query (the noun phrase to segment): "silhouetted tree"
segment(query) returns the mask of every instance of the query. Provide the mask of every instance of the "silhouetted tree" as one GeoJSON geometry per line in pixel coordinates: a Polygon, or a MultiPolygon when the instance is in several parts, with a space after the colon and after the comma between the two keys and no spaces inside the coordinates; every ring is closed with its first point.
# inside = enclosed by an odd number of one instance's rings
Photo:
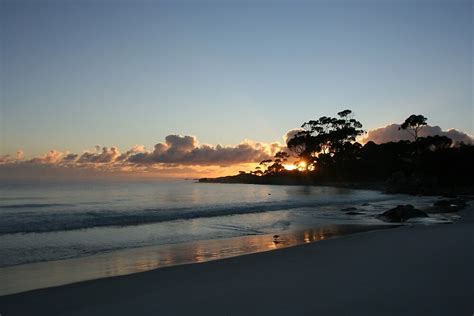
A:
{"type": "Polygon", "coordinates": [[[268,160],[264,160],[259,163],[260,166],[267,167],[267,165],[273,162],[273,160],[271,159],[266,159],[268,160]]]}
{"type": "Polygon", "coordinates": [[[353,118],[350,109],[338,113],[336,118],[324,116],[307,122],[302,125],[303,129],[287,142],[288,147],[299,159],[300,163],[304,161],[307,166],[315,166],[305,173],[301,173],[296,170],[285,170],[285,166],[290,156],[287,152],[278,152],[273,159],[263,160],[248,176],[236,177],[240,181],[249,181],[255,183],[310,183],[314,184],[337,181],[374,181],[386,183],[396,192],[429,192],[432,188],[435,192],[440,187],[457,189],[462,188],[474,189],[472,182],[474,175],[474,146],[466,144],[453,145],[452,140],[445,136],[437,136],[420,137],[419,132],[427,123],[427,118],[422,115],[412,115],[399,127],[412,135],[415,141],[406,140],[377,144],[371,141],[363,146],[356,142],[356,138],[363,133],[362,124],[353,118]]]}
{"type": "Polygon", "coordinates": [[[418,135],[419,131],[425,126],[427,125],[427,118],[422,115],[417,115],[413,114],[405,120],[399,128],[399,130],[406,130],[410,135],[414,137],[414,141],[417,141],[419,136],[418,135]]]}
{"type": "Polygon", "coordinates": [[[360,144],[354,145],[356,137],[364,133],[361,123],[352,117],[352,110],[345,110],[337,113],[337,118],[323,116],[316,120],[311,120],[301,125],[304,130],[296,134],[293,138],[288,141],[288,147],[297,154],[299,158],[306,161],[308,166],[317,163],[323,165],[328,165],[332,164],[339,158],[346,156],[345,153],[354,152],[356,148],[360,148],[360,144]]]}
{"type": "Polygon", "coordinates": [[[262,174],[264,173],[260,170],[254,170],[256,171],[252,171],[251,174],[258,176],[264,175],[262,174]]]}
{"type": "Polygon", "coordinates": [[[268,169],[268,165],[272,163],[274,161],[271,159],[267,159],[262,161],[258,164],[263,168],[265,168],[265,170],[263,170],[263,174],[266,174],[268,169]]]}
{"type": "Polygon", "coordinates": [[[285,161],[286,163],[287,161],[290,156],[288,153],[281,151],[277,153],[276,153],[274,157],[273,164],[269,165],[265,173],[270,174],[275,174],[285,170],[284,165],[285,161]]]}
{"type": "Polygon", "coordinates": [[[433,151],[450,148],[452,144],[452,140],[445,136],[436,135],[432,136],[424,137],[419,137],[417,141],[419,145],[419,148],[423,151],[433,151]]]}
{"type": "Polygon", "coordinates": [[[259,176],[263,175],[263,173],[260,166],[256,166],[254,171],[249,172],[254,175],[259,176]]]}
{"type": "Polygon", "coordinates": [[[283,164],[287,161],[290,156],[288,153],[281,151],[277,153],[276,153],[274,157],[275,159],[275,163],[278,163],[283,164]]]}

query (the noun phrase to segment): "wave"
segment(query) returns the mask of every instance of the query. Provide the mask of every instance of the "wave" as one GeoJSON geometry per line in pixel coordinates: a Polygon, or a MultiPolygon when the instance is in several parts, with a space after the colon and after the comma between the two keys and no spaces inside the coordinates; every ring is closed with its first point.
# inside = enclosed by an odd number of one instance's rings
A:
{"type": "Polygon", "coordinates": [[[38,200],[47,199],[44,197],[25,197],[20,196],[16,197],[0,197],[0,201],[18,200],[38,200]]]}
{"type": "Polygon", "coordinates": [[[139,225],[163,222],[177,220],[189,220],[193,219],[267,212],[293,209],[307,207],[318,207],[336,205],[352,205],[367,202],[374,202],[382,199],[361,200],[347,201],[349,200],[337,201],[317,201],[291,202],[287,201],[279,202],[264,202],[245,205],[232,205],[213,207],[183,208],[167,209],[146,209],[125,211],[101,210],[82,212],[48,212],[47,214],[33,213],[23,214],[22,216],[12,213],[2,215],[0,223],[0,234],[27,233],[38,233],[84,229],[97,227],[139,225]]]}
{"type": "Polygon", "coordinates": [[[73,204],[55,203],[24,203],[22,204],[17,204],[1,205],[0,208],[35,208],[54,207],[56,206],[61,207],[74,206],[73,204]]]}

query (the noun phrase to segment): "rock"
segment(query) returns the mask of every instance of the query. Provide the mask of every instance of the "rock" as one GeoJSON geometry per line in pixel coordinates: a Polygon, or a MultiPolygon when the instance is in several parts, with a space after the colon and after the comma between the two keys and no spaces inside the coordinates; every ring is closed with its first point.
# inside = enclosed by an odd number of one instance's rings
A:
{"type": "Polygon", "coordinates": [[[420,217],[429,217],[426,213],[420,210],[416,209],[411,205],[400,205],[377,216],[380,219],[389,222],[404,222],[411,218],[420,217]]]}
{"type": "Polygon", "coordinates": [[[427,210],[428,213],[447,213],[456,212],[462,209],[467,206],[467,205],[466,201],[460,198],[455,198],[453,199],[446,199],[440,200],[435,202],[433,206],[428,209],[427,210]]]}
{"type": "Polygon", "coordinates": [[[455,199],[447,199],[436,201],[434,204],[434,206],[444,207],[447,206],[451,207],[453,206],[464,207],[467,205],[465,201],[463,199],[457,198],[453,198],[455,199]]]}

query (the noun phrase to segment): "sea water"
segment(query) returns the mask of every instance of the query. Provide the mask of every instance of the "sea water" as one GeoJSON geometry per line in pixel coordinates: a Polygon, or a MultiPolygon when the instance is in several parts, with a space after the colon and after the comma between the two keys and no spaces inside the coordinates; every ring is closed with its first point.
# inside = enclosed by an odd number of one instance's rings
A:
{"type": "Polygon", "coordinates": [[[194,180],[127,182],[123,181],[58,183],[0,183],[0,281],[0,295],[19,290],[17,285],[42,273],[41,284],[23,286],[20,290],[66,283],[80,280],[135,272],[168,265],[197,262],[278,248],[358,231],[358,227],[379,227],[383,223],[374,216],[396,205],[409,203],[419,207],[428,206],[434,199],[429,197],[422,198],[403,195],[389,195],[376,191],[328,187],[198,183],[194,180]],[[54,273],[66,267],[72,270],[75,265],[80,272],[87,265],[88,275],[76,271],[75,278],[71,278],[71,271],[54,273]],[[356,207],[358,215],[342,210],[349,207],[356,207]],[[127,263],[117,270],[115,264],[118,262],[127,263]],[[60,278],[56,283],[50,284],[51,278],[60,278]],[[49,273],[49,280],[44,274],[49,273]]]}

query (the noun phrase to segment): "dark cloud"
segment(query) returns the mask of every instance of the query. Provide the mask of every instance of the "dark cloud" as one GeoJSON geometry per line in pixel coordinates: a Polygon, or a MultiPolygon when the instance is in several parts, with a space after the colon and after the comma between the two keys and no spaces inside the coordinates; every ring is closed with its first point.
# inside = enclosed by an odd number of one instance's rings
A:
{"type": "Polygon", "coordinates": [[[72,162],[76,161],[79,156],[78,154],[68,154],[66,155],[62,158],[62,162],[72,162]]]}
{"type": "Polygon", "coordinates": [[[123,153],[119,156],[116,159],[117,162],[123,161],[127,161],[129,158],[129,157],[138,153],[142,153],[147,151],[143,145],[135,145],[135,146],[127,151],[128,152],[123,153]]]}
{"type": "Polygon", "coordinates": [[[120,155],[120,154],[119,150],[115,147],[103,147],[101,152],[99,149],[96,153],[90,152],[86,152],[81,155],[77,161],[79,163],[110,163],[115,161],[120,155]]]}
{"type": "MultiPolygon", "coordinates": [[[[404,130],[399,130],[400,124],[391,124],[384,127],[377,128],[372,130],[369,130],[366,136],[361,141],[365,143],[372,141],[378,144],[382,143],[391,142],[396,142],[402,140],[413,140],[412,136],[404,130]]],[[[419,136],[422,137],[433,136],[435,135],[446,136],[452,139],[454,143],[458,143],[463,142],[466,144],[473,144],[474,140],[471,136],[461,131],[451,129],[444,131],[438,126],[431,126],[427,125],[420,131],[419,136]]]]}

